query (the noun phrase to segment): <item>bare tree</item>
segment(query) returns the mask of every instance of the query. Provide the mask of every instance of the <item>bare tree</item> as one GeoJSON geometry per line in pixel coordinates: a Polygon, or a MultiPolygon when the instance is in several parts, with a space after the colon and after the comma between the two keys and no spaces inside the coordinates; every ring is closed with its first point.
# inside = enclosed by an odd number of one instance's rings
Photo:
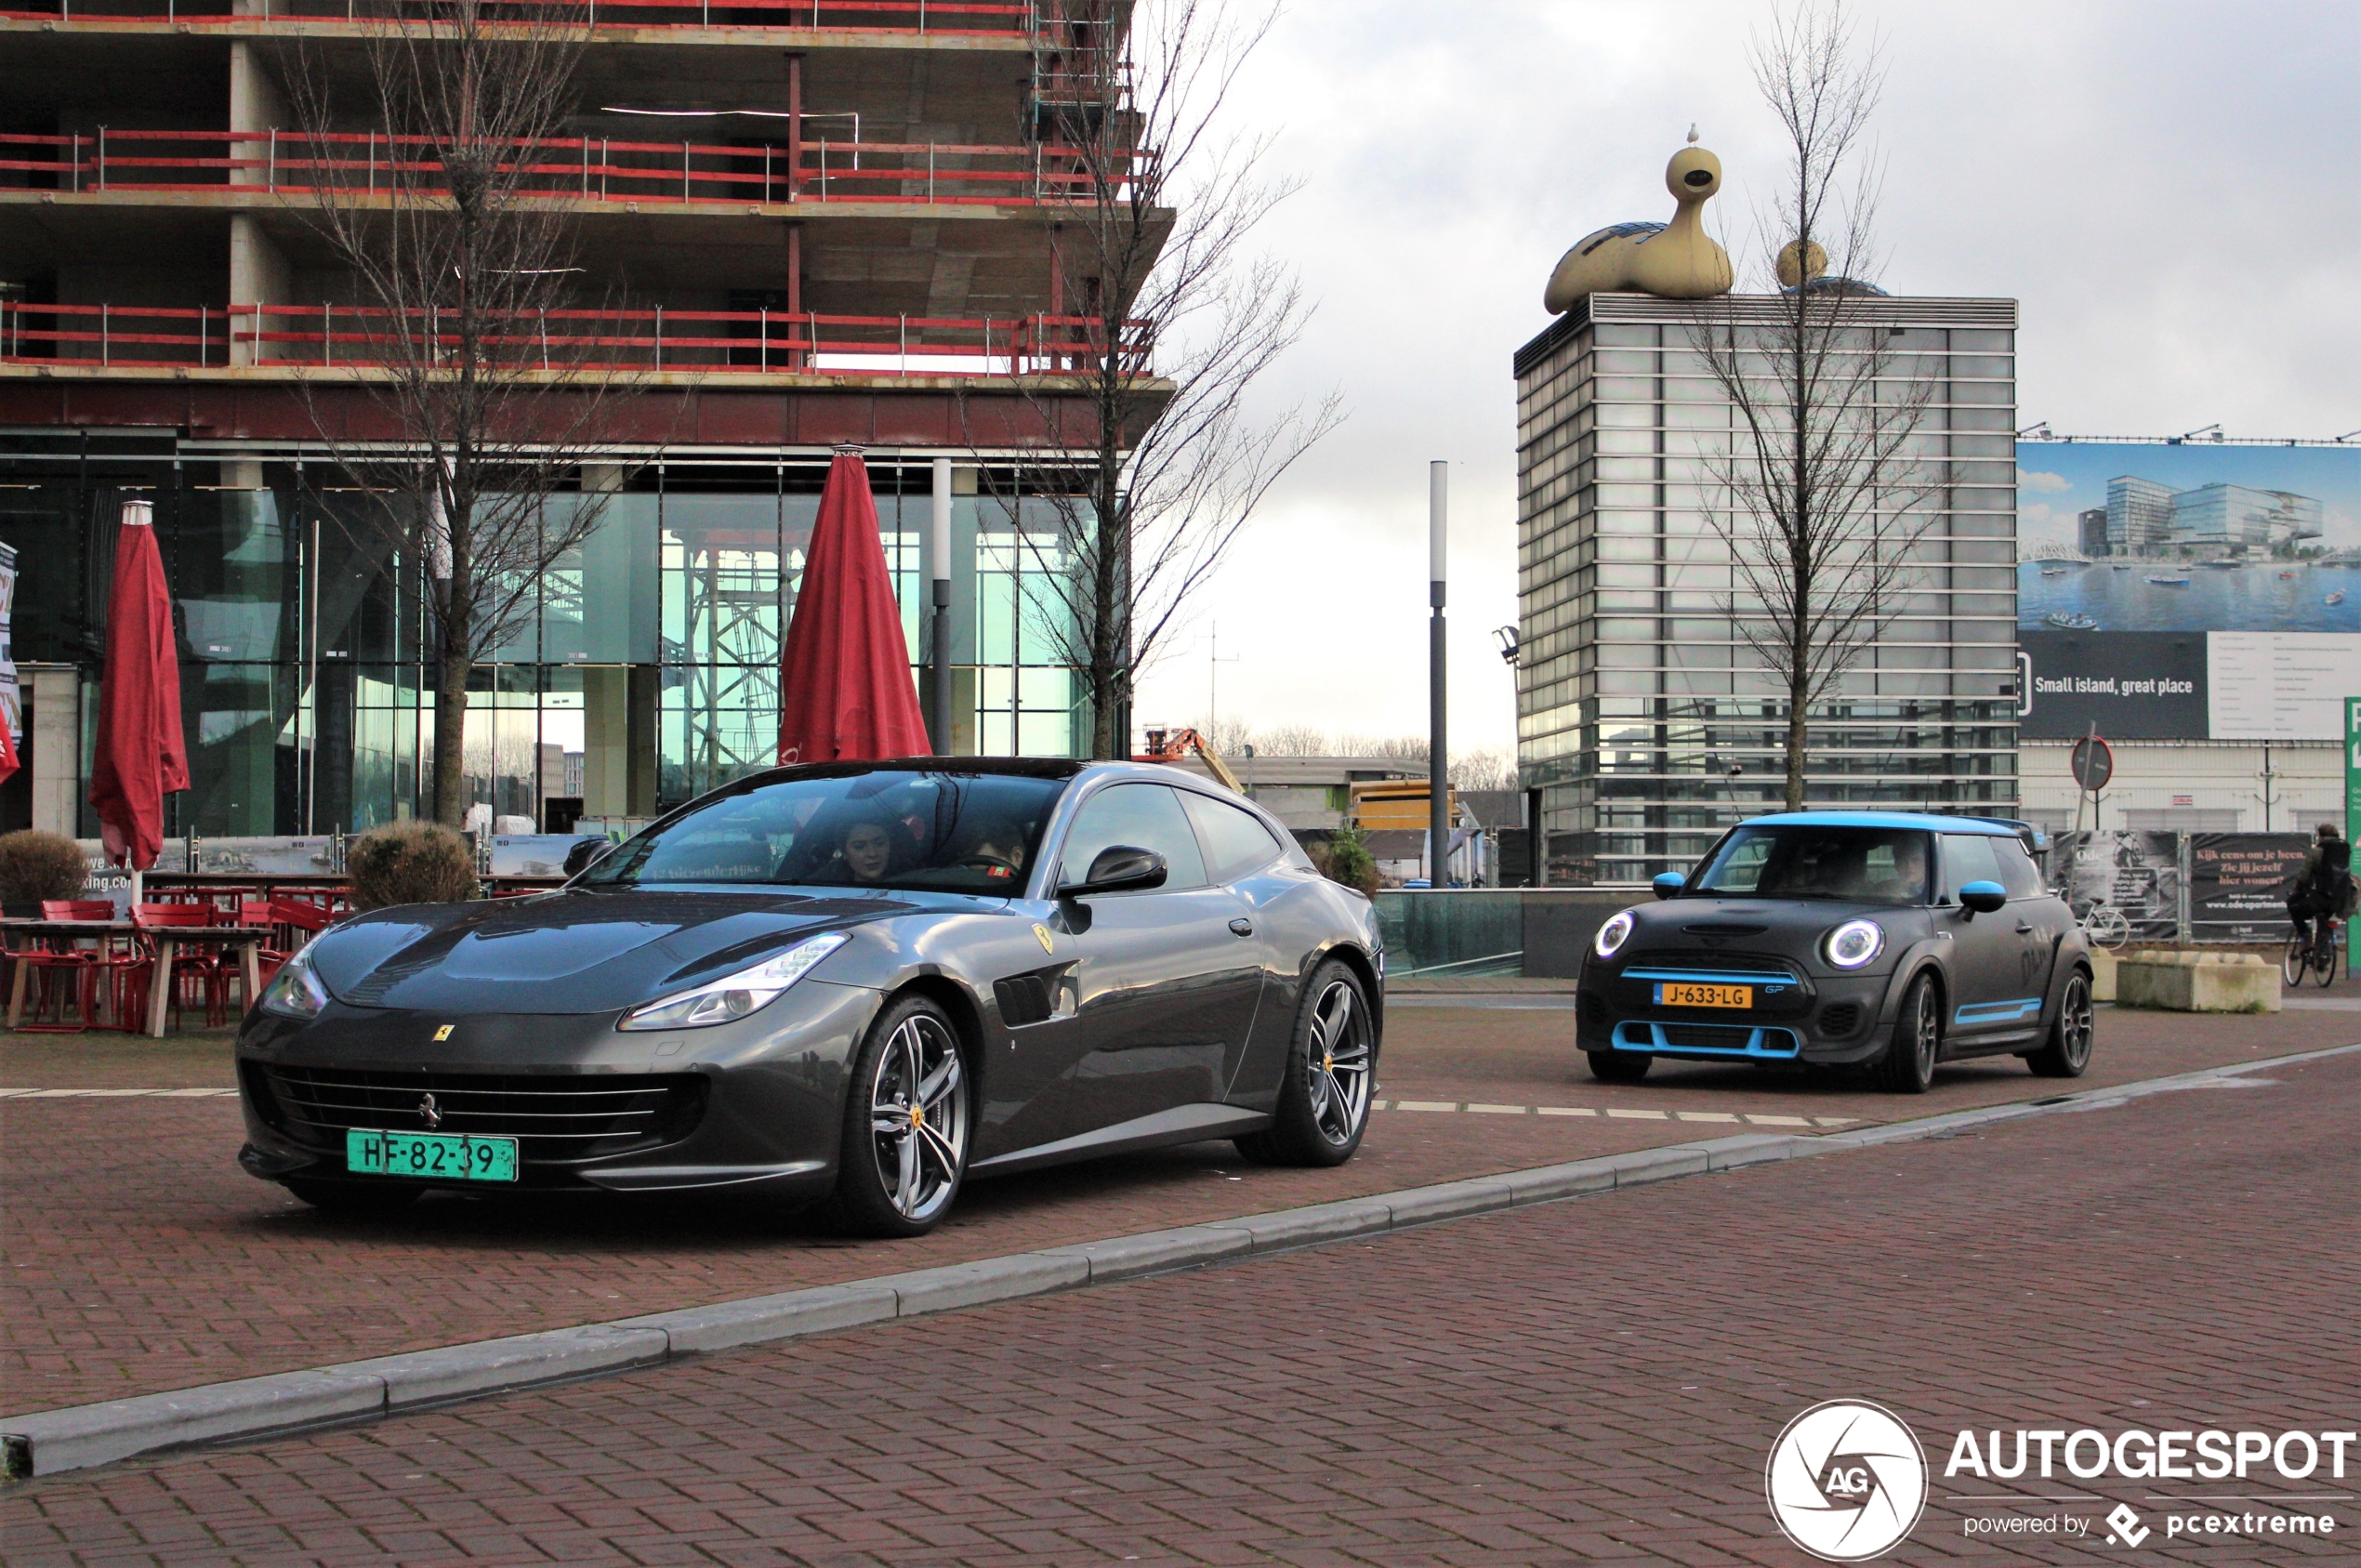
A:
{"type": "Polygon", "coordinates": [[[631,388],[637,370],[600,362],[616,325],[613,311],[585,306],[574,284],[574,227],[566,204],[541,180],[574,108],[574,75],[588,34],[587,7],[561,1],[440,0],[430,7],[384,7],[364,43],[365,78],[353,113],[336,99],[336,78],[316,56],[302,56],[288,95],[314,170],[309,222],[351,280],[351,323],[323,346],[323,359],[350,365],[395,441],[356,441],[322,398],[319,376],[307,372],[301,386],[329,455],[368,500],[342,520],[368,555],[396,551],[427,566],[437,687],[433,750],[433,816],[456,826],[466,812],[465,731],[468,679],[476,665],[529,622],[545,577],[599,527],[609,490],[577,481],[583,463],[599,460],[613,401],[631,388]]]}
{"type": "Polygon", "coordinates": [[[1857,280],[1874,268],[1878,174],[1861,154],[1883,78],[1875,46],[1857,48],[1853,27],[1832,5],[1779,16],[1751,49],[1755,79],[1787,139],[1788,164],[1780,195],[1755,214],[1757,262],[1780,286],[1766,296],[1734,296],[1702,305],[1693,340],[1735,415],[1728,443],[1702,442],[1706,468],[1721,501],[1706,514],[1731,555],[1734,588],[1726,608],[1739,638],[1784,689],[1787,807],[1803,807],[1810,718],[1898,615],[1915,574],[1916,547],[1934,520],[1922,510],[1932,490],[1913,445],[1932,388],[1892,350],[1872,303],[1880,292],[1857,280]]]}
{"type": "Polygon", "coordinates": [[[1255,227],[1298,183],[1265,176],[1268,138],[1226,134],[1220,125],[1246,59],[1267,33],[1274,14],[1246,0],[1067,0],[1040,96],[1043,199],[1052,208],[1052,309],[1033,323],[1031,350],[1052,374],[1025,384],[1047,429],[1082,428],[1018,468],[1012,481],[1045,524],[1020,534],[1042,568],[1049,610],[1037,632],[1084,679],[1093,715],[1091,756],[1113,758],[1129,750],[1124,721],[1137,672],[1151,664],[1273,482],[1341,419],[1339,395],[1260,416],[1248,407],[1249,389],[1299,337],[1309,311],[1291,269],[1248,247],[1255,227]],[[1089,413],[1078,422],[1064,414],[1078,381],[1089,413]]]}

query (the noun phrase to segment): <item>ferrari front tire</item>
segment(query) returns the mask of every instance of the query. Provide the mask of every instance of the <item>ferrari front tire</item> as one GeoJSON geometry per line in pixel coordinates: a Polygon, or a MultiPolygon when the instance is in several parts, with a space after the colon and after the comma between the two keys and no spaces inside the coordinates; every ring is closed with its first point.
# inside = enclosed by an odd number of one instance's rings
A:
{"type": "Polygon", "coordinates": [[[908,995],[883,1009],[857,1054],[847,1098],[838,1182],[829,1215],[838,1231],[885,1239],[917,1237],[932,1230],[951,1208],[964,1179],[969,1149],[972,1095],[956,1026],[944,1009],[923,996],[908,995]]]}

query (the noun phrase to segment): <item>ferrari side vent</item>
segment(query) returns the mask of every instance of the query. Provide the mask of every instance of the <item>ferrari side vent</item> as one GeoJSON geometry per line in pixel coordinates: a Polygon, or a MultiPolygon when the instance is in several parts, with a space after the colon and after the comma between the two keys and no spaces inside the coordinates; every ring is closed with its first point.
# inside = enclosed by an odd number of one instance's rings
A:
{"type": "Polygon", "coordinates": [[[1053,985],[1057,970],[1045,970],[1018,975],[995,982],[995,992],[1003,1025],[1013,1028],[1042,1022],[1051,1017],[1053,1008],[1053,985]]]}

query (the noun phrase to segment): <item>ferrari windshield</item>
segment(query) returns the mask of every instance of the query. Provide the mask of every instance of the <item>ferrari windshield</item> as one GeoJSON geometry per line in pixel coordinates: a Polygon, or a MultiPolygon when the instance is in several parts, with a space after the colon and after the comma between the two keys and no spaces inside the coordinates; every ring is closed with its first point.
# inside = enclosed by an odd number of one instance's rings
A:
{"type": "Polygon", "coordinates": [[[1023,887],[1063,780],[1017,775],[925,771],[876,771],[748,784],[637,836],[579,879],[583,887],[666,883],[794,885],[941,890],[1015,896],[1023,887]]]}
{"type": "Polygon", "coordinates": [[[1808,824],[1774,826],[1741,826],[1721,844],[1683,890],[1686,895],[1837,900],[1920,905],[1929,900],[1930,836],[1915,829],[1808,824]]]}

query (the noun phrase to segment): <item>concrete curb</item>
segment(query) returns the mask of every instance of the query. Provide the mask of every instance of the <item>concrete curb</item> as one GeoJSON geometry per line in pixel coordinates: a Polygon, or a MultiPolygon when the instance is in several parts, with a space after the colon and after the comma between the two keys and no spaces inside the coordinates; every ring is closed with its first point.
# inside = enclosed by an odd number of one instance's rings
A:
{"type": "Polygon", "coordinates": [[[172,1448],[265,1437],[467,1398],[644,1367],[692,1355],[794,1340],[879,1322],[987,1305],[1700,1174],[1943,1136],[2023,1117],[2122,1104],[2149,1095],[2200,1087],[2242,1074],[2361,1050],[2356,1044],[1837,1133],[1810,1136],[1752,1133],[1527,1169],[1369,1196],[561,1329],[0,1418],[7,1476],[18,1479],[98,1466],[172,1448]]]}

